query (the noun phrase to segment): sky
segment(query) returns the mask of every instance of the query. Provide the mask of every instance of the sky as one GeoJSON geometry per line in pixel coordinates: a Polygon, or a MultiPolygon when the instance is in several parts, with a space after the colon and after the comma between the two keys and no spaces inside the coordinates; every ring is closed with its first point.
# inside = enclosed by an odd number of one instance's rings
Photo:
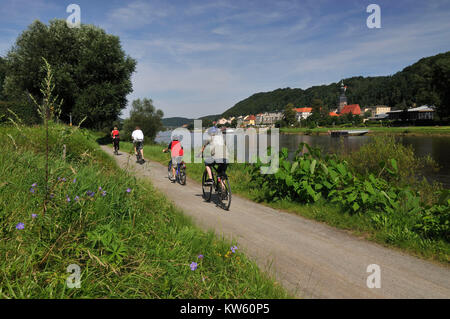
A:
{"type": "MultiPolygon", "coordinates": [[[[167,117],[179,116],[191,118],[220,113],[253,94],[288,87],[305,89],[314,85],[329,84],[351,76],[372,76],[393,74],[422,58],[450,50],[450,0],[429,0],[423,1],[401,0],[369,0],[301,0],[295,1],[273,0],[215,0],[205,1],[183,0],[133,0],[129,1],[117,0],[102,1],[60,0],[0,0],[0,56],[6,55],[20,33],[36,19],[45,23],[54,18],[67,19],[66,7],[73,2],[81,7],[81,23],[95,25],[120,38],[124,52],[137,60],[136,72],[132,75],[133,92],[127,97],[130,105],[132,100],[139,98],[151,98],[156,108],[161,109],[167,117]],[[370,3],[379,5],[381,12],[381,28],[368,28],[366,22],[370,14],[366,10],[370,3]]],[[[122,117],[128,117],[129,106],[123,112],[122,117]]]]}

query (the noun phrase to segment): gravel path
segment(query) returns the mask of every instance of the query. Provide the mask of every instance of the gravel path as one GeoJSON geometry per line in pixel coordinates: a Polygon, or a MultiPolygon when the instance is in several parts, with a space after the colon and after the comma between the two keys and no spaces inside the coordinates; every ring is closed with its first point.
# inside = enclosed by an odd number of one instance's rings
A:
{"type": "MultiPolygon", "coordinates": [[[[115,158],[122,168],[136,172],[139,177],[151,179],[152,183],[200,226],[206,230],[213,229],[219,235],[236,240],[239,248],[255,261],[261,269],[273,274],[283,286],[299,297],[306,298],[450,298],[450,268],[425,261],[356,237],[338,229],[292,214],[282,212],[233,195],[230,211],[225,211],[211,202],[203,202],[200,184],[188,178],[186,186],[170,183],[167,177],[167,167],[155,162],[148,162],[143,165],[135,164],[135,157],[131,158],[128,154],[123,153],[115,158]],[[368,275],[367,267],[372,264],[379,265],[381,288],[367,288],[368,275]]],[[[112,155],[112,148],[102,145],[104,151],[112,155]]]]}

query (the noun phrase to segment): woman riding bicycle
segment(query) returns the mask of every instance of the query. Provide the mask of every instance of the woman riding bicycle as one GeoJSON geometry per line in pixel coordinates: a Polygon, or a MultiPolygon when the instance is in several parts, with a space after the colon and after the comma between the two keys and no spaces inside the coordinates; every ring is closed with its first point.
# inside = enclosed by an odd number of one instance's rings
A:
{"type": "MultiPolygon", "coordinates": [[[[201,150],[202,155],[206,148],[209,147],[209,154],[205,158],[205,168],[208,174],[208,180],[205,182],[208,184],[213,184],[211,166],[216,165],[218,166],[217,171],[220,177],[226,173],[228,162],[227,158],[228,154],[222,132],[218,128],[214,126],[209,129],[208,132],[209,137],[206,141],[201,150]]],[[[223,182],[222,183],[222,187],[224,187],[223,182]]]]}

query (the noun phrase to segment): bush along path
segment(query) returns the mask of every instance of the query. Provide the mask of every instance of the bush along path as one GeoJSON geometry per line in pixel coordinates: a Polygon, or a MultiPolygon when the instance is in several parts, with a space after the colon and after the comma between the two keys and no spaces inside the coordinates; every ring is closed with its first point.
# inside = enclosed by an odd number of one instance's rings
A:
{"type": "MultiPolygon", "coordinates": [[[[218,234],[234,240],[239,248],[254,259],[261,268],[274,274],[281,283],[293,293],[300,297],[311,298],[450,298],[450,271],[448,267],[439,265],[410,256],[352,236],[346,232],[291,214],[285,213],[234,195],[230,211],[224,211],[213,203],[203,201],[201,185],[188,177],[187,186],[169,183],[167,176],[167,167],[156,162],[148,162],[144,165],[135,164],[135,158],[122,151],[115,159],[121,167],[132,172],[144,180],[151,179],[154,186],[160,190],[199,225],[205,229],[212,229],[218,234]],[[380,270],[380,288],[369,288],[373,275],[371,265],[378,265],[380,270]]],[[[101,146],[105,152],[112,155],[113,151],[109,146],[101,146]]]]}

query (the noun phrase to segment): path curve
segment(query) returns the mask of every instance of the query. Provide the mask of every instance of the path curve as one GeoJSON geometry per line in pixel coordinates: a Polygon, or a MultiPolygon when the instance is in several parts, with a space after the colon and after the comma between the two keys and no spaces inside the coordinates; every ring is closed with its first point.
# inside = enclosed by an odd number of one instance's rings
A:
{"type": "Polygon", "coordinates": [[[150,178],[154,186],[163,193],[205,230],[213,229],[220,236],[233,239],[238,243],[238,247],[258,264],[261,269],[274,274],[282,285],[297,296],[304,298],[450,298],[450,268],[419,259],[414,257],[353,236],[346,232],[300,216],[279,211],[233,195],[230,211],[226,211],[202,200],[201,184],[188,178],[186,186],[169,183],[167,176],[167,167],[155,162],[148,162],[143,165],[135,164],[135,158],[123,153],[114,157],[112,148],[102,145],[103,150],[113,156],[121,167],[135,172],[139,177],[150,178]],[[367,267],[372,264],[380,265],[381,274],[381,288],[367,288],[368,275],[367,267]]]}

